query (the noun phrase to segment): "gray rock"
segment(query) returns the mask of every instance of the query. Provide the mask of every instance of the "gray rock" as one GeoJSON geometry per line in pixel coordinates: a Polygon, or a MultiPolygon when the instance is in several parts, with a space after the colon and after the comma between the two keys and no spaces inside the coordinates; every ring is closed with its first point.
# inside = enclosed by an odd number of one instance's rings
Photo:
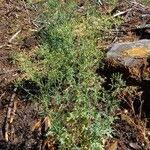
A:
{"type": "Polygon", "coordinates": [[[150,71],[149,64],[148,60],[150,56],[150,40],[140,40],[138,41],[132,42],[116,43],[112,45],[112,46],[107,53],[106,60],[108,64],[109,67],[118,69],[122,68],[122,70],[126,70],[131,78],[133,78],[136,80],[145,80],[150,78],[150,71]]]}

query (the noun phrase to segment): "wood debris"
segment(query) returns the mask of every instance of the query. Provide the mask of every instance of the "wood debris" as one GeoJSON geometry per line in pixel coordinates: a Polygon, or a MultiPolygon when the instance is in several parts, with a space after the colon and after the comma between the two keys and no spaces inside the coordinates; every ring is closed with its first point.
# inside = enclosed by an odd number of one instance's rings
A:
{"type": "Polygon", "coordinates": [[[10,102],[8,108],[5,122],[4,131],[4,137],[6,141],[9,141],[9,133],[12,134],[10,133],[14,133],[13,128],[10,129],[13,129],[9,132],[10,127],[12,127],[12,122],[13,124],[14,117],[17,107],[17,102],[15,100],[17,88],[15,88],[12,95],[10,99],[10,102]]]}

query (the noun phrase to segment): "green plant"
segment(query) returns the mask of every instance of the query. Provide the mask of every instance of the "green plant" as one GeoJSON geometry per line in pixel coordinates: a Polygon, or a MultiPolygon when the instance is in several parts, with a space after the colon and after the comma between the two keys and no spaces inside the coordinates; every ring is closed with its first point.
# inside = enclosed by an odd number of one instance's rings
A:
{"type": "Polygon", "coordinates": [[[143,3],[146,4],[150,5],[150,1],[148,0],[142,0],[143,3]]]}
{"type": "Polygon", "coordinates": [[[104,52],[98,49],[97,48],[97,42],[98,38],[102,40],[101,31],[110,29],[114,26],[119,25],[120,20],[114,18],[109,15],[103,15],[87,0],[81,13],[80,9],[74,1],[70,1],[62,4],[59,0],[50,0],[46,3],[49,8],[46,14],[46,28],[41,31],[39,35],[41,36],[41,47],[36,50],[30,56],[22,53],[16,55],[16,60],[18,60],[21,68],[25,71],[26,77],[24,80],[32,80],[39,88],[37,99],[43,104],[43,110],[51,119],[52,126],[47,133],[46,136],[50,135],[55,137],[59,144],[59,149],[64,149],[99,150],[104,149],[105,141],[112,134],[111,125],[114,120],[114,114],[117,104],[116,96],[123,86],[122,81],[119,75],[112,78],[113,86],[111,83],[112,88],[108,91],[102,86],[105,81],[106,80],[95,72],[102,64],[102,60],[104,57],[104,52]]]}

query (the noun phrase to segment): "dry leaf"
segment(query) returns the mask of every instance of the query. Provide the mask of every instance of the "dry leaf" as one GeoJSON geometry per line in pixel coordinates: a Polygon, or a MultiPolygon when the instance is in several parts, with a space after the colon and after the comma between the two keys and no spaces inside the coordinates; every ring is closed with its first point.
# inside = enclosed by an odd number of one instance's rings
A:
{"type": "Polygon", "coordinates": [[[42,123],[42,124],[44,127],[44,132],[46,132],[51,126],[50,118],[48,116],[46,117],[45,117],[42,123]]]}
{"type": "Polygon", "coordinates": [[[136,143],[130,143],[130,145],[129,143],[130,147],[136,150],[141,150],[141,147],[136,143]]]}
{"type": "Polygon", "coordinates": [[[118,142],[119,141],[116,141],[114,142],[109,145],[107,150],[117,150],[118,142]]]}
{"type": "Polygon", "coordinates": [[[41,119],[36,123],[35,124],[32,128],[32,132],[36,130],[41,129],[42,126],[41,119]]]}

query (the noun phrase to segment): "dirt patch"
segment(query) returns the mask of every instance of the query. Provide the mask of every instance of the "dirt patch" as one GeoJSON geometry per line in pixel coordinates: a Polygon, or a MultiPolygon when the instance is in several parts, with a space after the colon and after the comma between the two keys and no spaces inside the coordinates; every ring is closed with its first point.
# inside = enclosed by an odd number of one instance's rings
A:
{"type": "Polygon", "coordinates": [[[12,124],[9,124],[9,128],[8,133],[9,137],[9,141],[6,141],[4,138],[4,132],[7,132],[3,129],[5,129],[6,123],[5,119],[6,119],[7,110],[9,101],[6,103],[7,100],[5,98],[9,99],[12,96],[8,96],[8,93],[7,96],[4,98],[2,98],[2,101],[5,101],[5,104],[1,104],[3,114],[0,119],[1,119],[2,135],[0,143],[0,149],[6,149],[4,150],[14,149],[18,150],[19,149],[39,149],[40,143],[41,138],[42,140],[42,135],[37,133],[32,132],[32,128],[36,123],[40,117],[39,115],[40,109],[40,108],[39,104],[27,102],[22,102],[16,98],[17,106],[17,110],[16,110],[14,119],[12,124]]]}
{"type": "Polygon", "coordinates": [[[37,122],[41,117],[39,115],[41,108],[40,104],[32,102],[26,101],[22,101],[16,92],[13,102],[12,108],[10,108],[10,102],[11,98],[14,93],[12,84],[14,80],[21,76],[21,73],[16,64],[13,63],[12,59],[13,55],[17,52],[24,51],[29,51],[37,46],[37,40],[35,35],[33,35],[37,29],[33,22],[34,18],[37,17],[38,12],[34,8],[29,6],[25,1],[15,0],[1,0],[0,3],[0,62],[0,119],[0,150],[8,150],[12,149],[14,150],[36,149],[40,149],[41,144],[43,137],[42,133],[32,131],[32,128],[37,122]],[[12,110],[11,114],[11,118],[8,117],[8,122],[7,119],[9,109],[12,110]],[[7,134],[8,136],[8,140],[5,139],[7,134]],[[7,123],[9,126],[6,128],[7,123]],[[15,106],[13,105],[15,101],[15,106]],[[14,110],[14,114],[12,114],[14,110]]]}
{"type": "Polygon", "coordinates": [[[119,150],[132,149],[136,149],[134,148],[138,147],[138,149],[142,150],[146,149],[145,144],[144,145],[142,137],[140,137],[139,132],[136,128],[128,124],[128,122],[120,120],[117,120],[115,123],[114,134],[115,132],[114,137],[114,138],[118,139],[119,137],[118,145],[117,149],[119,150]],[[134,145],[135,145],[137,146],[132,146],[133,145],[132,143],[134,143],[134,145]],[[134,131],[134,135],[133,133],[134,131]]]}
{"type": "Polygon", "coordinates": [[[17,66],[13,64],[11,57],[16,54],[12,52],[16,52],[24,49],[27,47],[28,49],[34,46],[36,41],[32,40],[30,40],[30,44],[28,41],[27,43],[27,38],[31,37],[36,29],[35,25],[34,27],[32,20],[33,22],[34,17],[36,17],[36,10],[30,9],[27,8],[27,4],[23,1],[16,0],[14,1],[5,0],[1,0],[0,5],[0,54],[0,73],[2,72],[0,81],[1,85],[0,86],[2,86],[10,83],[15,79],[17,78],[19,73],[17,70],[17,66]]]}

